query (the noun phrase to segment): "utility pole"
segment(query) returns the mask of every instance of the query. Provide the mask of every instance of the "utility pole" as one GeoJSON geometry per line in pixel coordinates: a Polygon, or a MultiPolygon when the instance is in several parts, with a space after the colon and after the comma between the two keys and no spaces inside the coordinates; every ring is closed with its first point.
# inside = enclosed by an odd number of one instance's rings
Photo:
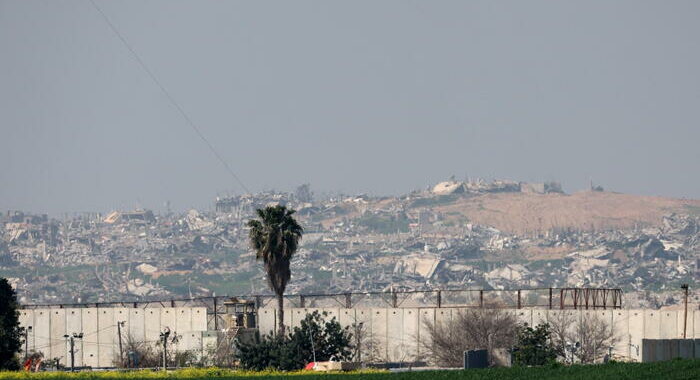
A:
{"type": "Polygon", "coordinates": [[[684,290],[684,320],[683,335],[683,339],[686,339],[687,327],[688,302],[688,297],[689,285],[687,284],[682,284],[680,288],[684,290]]]}
{"type": "Polygon", "coordinates": [[[118,321],[117,324],[118,339],[119,347],[120,358],[120,362],[123,367],[124,364],[123,349],[122,336],[121,331],[121,327],[123,327],[125,323],[125,321],[118,321]]]}
{"type": "Polygon", "coordinates": [[[170,335],[170,330],[167,326],[164,332],[160,333],[160,337],[163,345],[163,357],[162,355],[163,368],[164,372],[167,368],[167,341],[170,335]]]}
{"type": "Polygon", "coordinates": [[[71,336],[67,334],[63,336],[68,340],[69,340],[70,346],[70,351],[69,351],[71,358],[71,372],[74,372],[75,368],[75,339],[81,339],[83,338],[83,334],[82,332],[78,334],[74,332],[71,336]]]}
{"type": "Polygon", "coordinates": [[[28,358],[28,336],[30,331],[32,331],[32,326],[27,326],[27,328],[25,330],[25,357],[24,355],[25,362],[28,358]]]}

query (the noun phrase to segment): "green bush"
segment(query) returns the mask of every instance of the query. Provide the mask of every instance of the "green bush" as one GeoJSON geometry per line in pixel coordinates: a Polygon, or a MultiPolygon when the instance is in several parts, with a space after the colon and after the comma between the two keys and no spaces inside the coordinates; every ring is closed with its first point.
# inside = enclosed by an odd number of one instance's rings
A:
{"type": "Polygon", "coordinates": [[[258,370],[273,369],[289,371],[303,368],[309,362],[315,361],[342,360],[349,360],[351,356],[351,335],[348,328],[344,328],[333,318],[326,322],[324,317],[328,314],[315,311],[306,316],[301,322],[299,327],[295,327],[289,334],[283,337],[275,335],[256,336],[255,342],[249,343],[237,341],[236,345],[239,351],[238,355],[241,367],[251,370],[258,370]]]}
{"type": "Polygon", "coordinates": [[[526,325],[523,326],[518,333],[518,340],[516,345],[513,350],[514,354],[515,364],[529,366],[539,366],[551,363],[555,361],[557,356],[556,351],[551,342],[551,334],[549,326],[547,323],[536,326],[534,329],[526,325]]]}

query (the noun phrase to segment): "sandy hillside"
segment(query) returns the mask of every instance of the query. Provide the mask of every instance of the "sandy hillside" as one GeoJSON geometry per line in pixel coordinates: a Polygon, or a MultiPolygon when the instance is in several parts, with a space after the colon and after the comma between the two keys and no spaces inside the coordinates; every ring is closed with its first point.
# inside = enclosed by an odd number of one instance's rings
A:
{"type": "Polygon", "coordinates": [[[570,195],[556,194],[541,195],[537,194],[511,193],[488,194],[470,198],[461,199],[455,203],[433,208],[452,218],[458,213],[475,223],[493,226],[503,231],[521,234],[545,231],[555,228],[589,230],[598,230],[616,228],[631,228],[637,225],[643,226],[660,225],[663,216],[672,212],[687,213],[700,210],[700,200],[686,200],[605,192],[581,192],[570,195]]]}

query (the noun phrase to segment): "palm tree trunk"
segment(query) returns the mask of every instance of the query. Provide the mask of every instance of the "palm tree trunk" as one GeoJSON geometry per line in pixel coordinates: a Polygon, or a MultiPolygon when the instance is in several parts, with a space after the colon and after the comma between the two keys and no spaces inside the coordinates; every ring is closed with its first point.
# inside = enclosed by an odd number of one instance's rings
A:
{"type": "Polygon", "coordinates": [[[284,308],[284,303],[283,294],[279,293],[281,294],[277,294],[278,307],[277,311],[278,321],[278,333],[280,337],[283,337],[285,332],[284,319],[284,311],[283,306],[284,308]]]}

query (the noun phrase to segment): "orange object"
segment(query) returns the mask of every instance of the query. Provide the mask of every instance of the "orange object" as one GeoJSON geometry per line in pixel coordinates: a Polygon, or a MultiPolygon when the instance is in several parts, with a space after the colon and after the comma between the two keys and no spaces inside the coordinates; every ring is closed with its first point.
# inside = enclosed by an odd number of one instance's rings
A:
{"type": "Polygon", "coordinates": [[[306,370],[313,370],[316,364],[315,362],[311,362],[307,364],[304,368],[306,370]]]}

